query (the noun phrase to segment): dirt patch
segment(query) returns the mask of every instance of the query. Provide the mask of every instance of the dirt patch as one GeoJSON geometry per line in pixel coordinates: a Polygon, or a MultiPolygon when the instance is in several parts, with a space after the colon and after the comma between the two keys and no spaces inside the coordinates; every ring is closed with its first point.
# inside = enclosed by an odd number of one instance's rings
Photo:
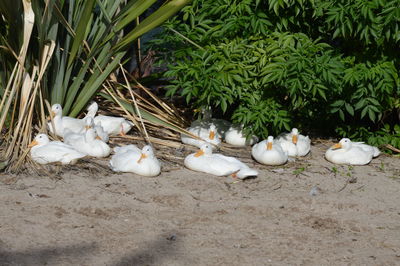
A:
{"type": "MultiPolygon", "coordinates": [[[[340,166],[331,164],[323,159],[324,152],[332,143],[320,142],[313,146],[312,154],[279,167],[270,167],[257,164],[250,157],[249,149],[234,150],[227,148],[223,153],[237,156],[260,171],[259,178],[241,181],[228,177],[219,177],[193,172],[183,168],[182,163],[170,163],[163,158],[163,173],[155,178],[142,177],[132,174],[113,174],[107,168],[107,160],[99,160],[92,164],[90,160],[67,168],[54,167],[47,168],[55,173],[53,177],[29,175],[12,176],[0,175],[0,265],[348,265],[397,265],[400,258],[400,175],[399,158],[382,155],[366,166],[340,166]]],[[[192,150],[182,150],[181,158],[192,150]]]]}

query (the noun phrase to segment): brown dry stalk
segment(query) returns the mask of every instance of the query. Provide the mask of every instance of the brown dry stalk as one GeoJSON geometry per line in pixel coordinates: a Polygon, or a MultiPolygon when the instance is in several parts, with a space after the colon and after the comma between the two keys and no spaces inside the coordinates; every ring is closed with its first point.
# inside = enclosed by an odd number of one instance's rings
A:
{"type": "Polygon", "coordinates": [[[393,146],[389,144],[387,144],[383,147],[389,148],[388,149],[397,153],[400,153],[400,149],[398,149],[393,146]]]}

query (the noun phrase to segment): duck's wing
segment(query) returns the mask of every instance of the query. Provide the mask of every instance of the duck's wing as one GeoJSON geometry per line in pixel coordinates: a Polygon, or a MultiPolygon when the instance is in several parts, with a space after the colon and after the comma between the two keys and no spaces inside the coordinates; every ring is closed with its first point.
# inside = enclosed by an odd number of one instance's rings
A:
{"type": "Polygon", "coordinates": [[[131,145],[127,145],[118,147],[114,147],[114,149],[113,149],[115,153],[119,153],[119,154],[127,152],[130,152],[141,153],[141,151],[136,145],[130,144],[131,145]]]}
{"type": "Polygon", "coordinates": [[[112,156],[110,161],[110,165],[113,170],[113,171],[122,172],[130,171],[135,167],[137,166],[137,161],[138,161],[140,157],[140,153],[130,150],[128,150],[122,153],[121,152],[117,153],[112,156]]]}
{"type": "Polygon", "coordinates": [[[68,157],[81,158],[86,156],[87,155],[76,150],[71,146],[61,142],[55,141],[47,144],[43,146],[38,148],[35,152],[35,156],[43,158],[47,158],[49,162],[60,161],[65,157],[68,157]]]}
{"type": "Polygon", "coordinates": [[[240,168],[239,172],[236,173],[236,176],[241,179],[252,176],[256,176],[258,175],[258,171],[249,167],[248,165],[242,162],[238,159],[234,157],[226,156],[219,154],[214,154],[214,155],[231,163],[234,164],[238,165],[240,168]]]}
{"type": "Polygon", "coordinates": [[[303,142],[309,144],[311,143],[311,141],[309,137],[310,136],[299,135],[298,141],[303,142]]]}
{"type": "Polygon", "coordinates": [[[64,133],[67,129],[76,133],[80,133],[83,132],[85,125],[85,121],[82,119],[78,119],[70,117],[63,117],[62,120],[62,125],[64,130],[63,133],[64,133]]]}
{"type": "Polygon", "coordinates": [[[216,175],[221,176],[229,175],[238,171],[241,169],[240,165],[236,163],[233,163],[220,157],[221,156],[215,156],[215,154],[212,154],[214,155],[210,156],[206,166],[209,170],[212,173],[216,175]]]}
{"type": "Polygon", "coordinates": [[[374,158],[380,155],[380,151],[377,147],[370,145],[366,144],[363,142],[352,142],[353,146],[359,147],[360,148],[364,151],[372,154],[374,158]]]}
{"type": "Polygon", "coordinates": [[[64,142],[67,144],[72,145],[73,142],[79,141],[84,138],[84,134],[72,132],[71,130],[67,129],[64,132],[64,142]]]}
{"type": "Polygon", "coordinates": [[[244,168],[247,167],[248,169],[248,166],[236,158],[234,157],[227,156],[220,154],[213,154],[214,157],[215,155],[215,157],[233,164],[236,164],[242,168],[243,166],[244,168]]]}
{"type": "Polygon", "coordinates": [[[94,122],[96,125],[101,124],[101,125],[106,133],[107,132],[109,134],[118,134],[121,130],[121,126],[125,119],[123,117],[119,117],[107,116],[99,115],[94,118],[94,122]]]}

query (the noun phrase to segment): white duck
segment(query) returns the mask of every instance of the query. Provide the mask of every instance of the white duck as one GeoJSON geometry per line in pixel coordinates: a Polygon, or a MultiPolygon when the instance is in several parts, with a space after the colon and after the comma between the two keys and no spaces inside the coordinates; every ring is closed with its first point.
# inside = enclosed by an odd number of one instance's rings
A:
{"type": "Polygon", "coordinates": [[[85,137],[77,138],[75,139],[70,142],[69,141],[70,145],[80,152],[81,152],[94,157],[107,157],[111,152],[111,148],[103,141],[100,138],[97,134],[96,129],[92,128],[89,128],[86,132],[84,136],[85,137]]]}
{"type": "Polygon", "coordinates": [[[103,128],[104,132],[105,132],[109,135],[117,135],[119,134],[123,136],[127,134],[126,133],[130,131],[130,130],[134,124],[131,122],[122,117],[107,116],[101,115],[95,116],[98,110],[98,105],[95,101],[87,108],[88,112],[86,116],[87,117],[93,117],[95,125],[101,125],[103,128]]]}
{"type": "Polygon", "coordinates": [[[198,119],[192,122],[191,124],[191,128],[197,127],[201,127],[202,128],[207,129],[213,124],[216,128],[216,130],[220,136],[224,136],[228,129],[230,128],[231,124],[230,122],[223,119],[212,118],[212,112],[210,107],[206,108],[203,108],[201,111],[203,117],[202,119],[198,119]]]}
{"type": "Polygon", "coordinates": [[[281,165],[286,163],[288,159],[288,155],[286,151],[283,150],[281,146],[278,142],[274,142],[274,138],[270,135],[267,139],[262,141],[257,144],[254,145],[252,149],[252,155],[255,160],[260,163],[267,165],[281,165]]]}
{"type": "Polygon", "coordinates": [[[83,132],[79,133],[73,133],[73,132],[66,129],[64,133],[64,142],[69,143],[71,139],[82,138],[85,134],[88,129],[93,128],[96,130],[97,135],[100,139],[101,140],[107,143],[109,141],[109,137],[107,133],[104,130],[100,123],[97,125],[94,124],[94,119],[91,117],[85,116],[84,120],[85,122],[85,129],[83,132]]]}
{"type": "Polygon", "coordinates": [[[219,154],[212,154],[212,148],[210,144],[203,144],[198,152],[187,156],[184,161],[184,165],[188,168],[195,171],[203,172],[218,176],[232,175],[237,177],[241,179],[251,176],[257,176],[258,172],[255,170],[250,168],[245,164],[234,157],[230,157],[219,154]]]}
{"type": "Polygon", "coordinates": [[[191,133],[197,136],[203,140],[201,140],[195,139],[187,135],[183,134],[181,134],[181,141],[186,144],[192,145],[200,148],[203,144],[208,143],[214,144],[215,145],[219,145],[221,142],[221,138],[216,129],[215,125],[211,124],[208,128],[204,128],[200,126],[192,127],[188,128],[187,130],[191,133]]]}
{"type": "Polygon", "coordinates": [[[78,133],[72,131],[68,129],[69,128],[64,129],[63,137],[64,143],[71,145],[73,143],[79,140],[84,139],[86,132],[88,129],[93,128],[93,118],[89,117],[85,117],[83,120],[85,121],[85,125],[84,130],[78,133]]]}
{"type": "Polygon", "coordinates": [[[307,155],[310,151],[311,141],[308,136],[306,136],[299,134],[299,132],[297,128],[293,128],[291,132],[289,133],[284,133],[277,137],[277,141],[281,144],[282,150],[287,151],[289,156],[303,156],[307,155]]]}
{"type": "Polygon", "coordinates": [[[243,133],[243,125],[239,126],[231,126],[227,132],[226,131],[225,136],[224,138],[226,143],[236,146],[242,147],[250,145],[252,145],[258,141],[258,140],[257,136],[251,136],[251,138],[247,139],[245,135],[243,133]]]}
{"type": "Polygon", "coordinates": [[[60,162],[63,164],[71,164],[75,163],[79,159],[85,157],[86,155],[76,150],[71,146],[66,144],[59,141],[50,141],[46,134],[38,134],[34,139],[29,145],[31,158],[36,162],[41,164],[45,164],[55,162],[60,162]]]}
{"type": "Polygon", "coordinates": [[[134,145],[126,145],[128,146],[118,147],[114,148],[115,153],[112,157],[110,161],[110,166],[113,171],[118,172],[130,172],[135,173],[139,175],[146,176],[156,176],[160,174],[161,170],[161,164],[154,155],[153,148],[149,145],[144,146],[141,150],[134,145]]]}
{"type": "Polygon", "coordinates": [[[58,136],[63,137],[64,135],[64,130],[67,129],[75,133],[79,133],[83,131],[85,126],[85,122],[83,119],[79,119],[66,116],[62,116],[62,108],[60,104],[54,104],[51,109],[51,117],[52,115],[55,131],[53,128],[52,121],[48,122],[48,126],[50,131],[58,136]]]}
{"type": "Polygon", "coordinates": [[[350,139],[346,138],[342,138],[339,142],[328,149],[325,154],[325,158],[329,161],[336,164],[364,165],[369,163],[372,159],[376,153],[376,150],[372,146],[368,147],[370,145],[363,144],[363,146],[359,146],[363,143],[352,143],[350,139]]]}

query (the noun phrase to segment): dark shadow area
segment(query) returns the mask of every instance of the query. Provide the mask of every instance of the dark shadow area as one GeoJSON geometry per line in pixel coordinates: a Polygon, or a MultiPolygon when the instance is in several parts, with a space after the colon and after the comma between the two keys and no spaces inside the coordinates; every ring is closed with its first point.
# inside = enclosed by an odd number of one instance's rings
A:
{"type": "Polygon", "coordinates": [[[59,264],[65,262],[66,264],[77,263],[82,260],[80,258],[84,257],[95,251],[97,247],[94,243],[92,244],[85,244],[73,245],[62,247],[57,247],[35,248],[22,251],[6,251],[0,248],[0,265],[4,266],[11,265],[18,265],[22,266],[29,265],[50,265],[59,264]]]}
{"type": "Polygon", "coordinates": [[[120,266],[148,265],[157,265],[161,264],[162,260],[169,257],[176,255],[179,248],[181,242],[178,236],[174,233],[169,233],[171,234],[161,235],[156,239],[152,241],[147,241],[140,244],[138,248],[130,253],[127,254],[114,264],[111,265],[120,266]]]}

